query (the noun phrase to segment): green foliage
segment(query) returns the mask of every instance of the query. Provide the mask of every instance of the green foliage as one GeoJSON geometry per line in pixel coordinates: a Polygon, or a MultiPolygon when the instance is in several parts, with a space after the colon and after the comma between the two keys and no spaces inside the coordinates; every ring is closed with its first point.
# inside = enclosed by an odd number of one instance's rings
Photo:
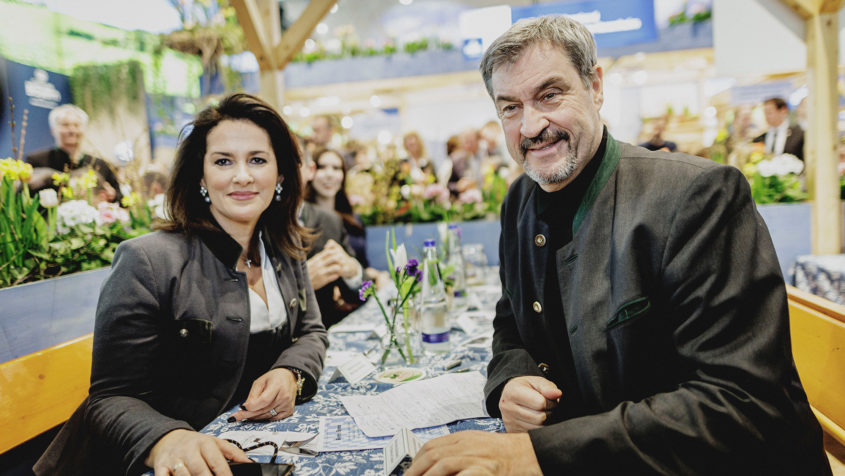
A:
{"type": "Polygon", "coordinates": [[[11,286],[25,281],[30,277],[32,268],[36,265],[37,257],[31,253],[46,249],[48,237],[46,222],[38,211],[38,197],[33,198],[28,194],[28,189],[24,183],[22,194],[16,191],[15,179],[4,173],[0,187],[0,287],[11,286]]]}
{"type": "Polygon", "coordinates": [[[137,106],[143,99],[143,74],[141,65],[137,60],[106,64],[99,63],[78,65],[74,68],[69,80],[76,104],[85,110],[89,115],[94,116],[101,112],[107,112],[112,118],[117,109],[115,105],[124,103],[130,106],[137,106]]]}
{"type": "Polygon", "coordinates": [[[758,204],[781,203],[790,203],[803,201],[807,199],[807,194],[803,190],[799,179],[794,175],[762,177],[759,172],[755,172],[750,181],[753,200],[758,204]]]}

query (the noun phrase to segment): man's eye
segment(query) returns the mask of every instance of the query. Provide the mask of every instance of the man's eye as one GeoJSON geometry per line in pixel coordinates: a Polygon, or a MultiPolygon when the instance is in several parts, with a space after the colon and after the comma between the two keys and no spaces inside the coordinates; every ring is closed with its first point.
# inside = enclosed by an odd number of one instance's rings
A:
{"type": "Polygon", "coordinates": [[[558,94],[555,92],[548,92],[550,93],[546,93],[543,98],[545,100],[551,100],[555,98],[558,94]]]}
{"type": "Polygon", "coordinates": [[[515,104],[510,104],[505,106],[501,109],[500,115],[503,117],[509,117],[513,116],[516,112],[518,108],[515,104]]]}

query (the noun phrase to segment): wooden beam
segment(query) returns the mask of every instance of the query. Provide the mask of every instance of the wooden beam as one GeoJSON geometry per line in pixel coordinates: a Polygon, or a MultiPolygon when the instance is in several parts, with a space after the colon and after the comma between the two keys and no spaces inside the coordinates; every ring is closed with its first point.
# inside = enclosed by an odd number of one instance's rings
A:
{"type": "Polygon", "coordinates": [[[838,61],[838,12],[813,15],[806,23],[807,71],[808,83],[808,112],[809,126],[805,134],[806,153],[805,157],[808,190],[813,201],[812,218],[811,247],[813,254],[838,254],[842,252],[842,241],[843,219],[841,211],[837,148],[838,136],[838,93],[837,89],[838,61]]]}
{"type": "Polygon", "coordinates": [[[813,15],[819,12],[819,4],[820,0],[781,0],[783,3],[805,20],[809,20],[813,15]]]}
{"type": "Polygon", "coordinates": [[[272,53],[272,46],[265,32],[264,23],[259,7],[256,3],[256,0],[231,0],[231,4],[235,9],[238,21],[244,31],[244,35],[249,49],[255,56],[261,70],[268,70],[273,68],[275,62],[272,53]]]}
{"type": "Polygon", "coordinates": [[[280,44],[275,47],[274,53],[274,57],[276,64],[279,69],[283,69],[302,48],[305,42],[319,23],[336,3],[336,0],[310,0],[309,4],[293,25],[285,32],[280,44]]]}
{"type": "Polygon", "coordinates": [[[842,0],[822,0],[822,2],[819,9],[820,13],[835,13],[839,11],[842,7],[842,0]]]}

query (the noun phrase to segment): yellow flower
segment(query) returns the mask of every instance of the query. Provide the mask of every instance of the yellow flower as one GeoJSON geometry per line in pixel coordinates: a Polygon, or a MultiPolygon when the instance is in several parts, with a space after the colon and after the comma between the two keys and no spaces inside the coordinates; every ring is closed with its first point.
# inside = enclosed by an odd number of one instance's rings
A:
{"type": "Polygon", "coordinates": [[[2,173],[3,177],[7,177],[13,181],[18,180],[18,168],[15,159],[7,158],[0,160],[0,173],[2,173]]]}
{"type": "Polygon", "coordinates": [[[73,199],[74,197],[73,191],[72,191],[71,187],[62,187],[62,193],[63,197],[69,199],[73,199]]]}
{"type": "Polygon", "coordinates": [[[63,184],[66,184],[69,180],[69,174],[56,172],[57,173],[53,173],[51,177],[54,185],[59,186],[63,184]]]}
{"type": "Polygon", "coordinates": [[[32,177],[33,171],[33,167],[31,164],[20,161],[16,161],[18,162],[18,171],[19,179],[24,182],[29,182],[32,177]]]}
{"type": "Polygon", "coordinates": [[[121,201],[121,205],[125,208],[129,208],[135,205],[140,201],[140,197],[137,192],[131,192],[131,193],[122,197],[121,201]]]}

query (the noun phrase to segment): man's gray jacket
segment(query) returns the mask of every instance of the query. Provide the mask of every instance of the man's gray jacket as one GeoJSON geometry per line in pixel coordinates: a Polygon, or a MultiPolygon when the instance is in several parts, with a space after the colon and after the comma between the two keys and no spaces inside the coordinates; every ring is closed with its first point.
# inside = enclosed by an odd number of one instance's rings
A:
{"type": "Polygon", "coordinates": [[[539,463],[546,474],[587,475],[638,474],[791,474],[814,475],[831,473],[822,447],[820,427],[811,412],[792,360],[785,287],[769,233],[751,198],[749,186],[739,170],[696,157],[644,150],[609,138],[603,160],[576,213],[572,241],[556,251],[547,247],[549,228],[539,218],[538,185],[524,175],[513,184],[501,209],[500,259],[503,296],[497,304],[493,350],[485,391],[489,413],[499,415],[498,403],[502,388],[510,378],[523,375],[543,376],[558,384],[567,399],[560,341],[568,338],[583,406],[565,418],[555,413],[544,427],[529,432],[539,463]],[[544,295],[547,259],[557,262],[559,293],[544,295]],[[545,301],[561,298],[564,316],[544,314],[545,301]]]}

